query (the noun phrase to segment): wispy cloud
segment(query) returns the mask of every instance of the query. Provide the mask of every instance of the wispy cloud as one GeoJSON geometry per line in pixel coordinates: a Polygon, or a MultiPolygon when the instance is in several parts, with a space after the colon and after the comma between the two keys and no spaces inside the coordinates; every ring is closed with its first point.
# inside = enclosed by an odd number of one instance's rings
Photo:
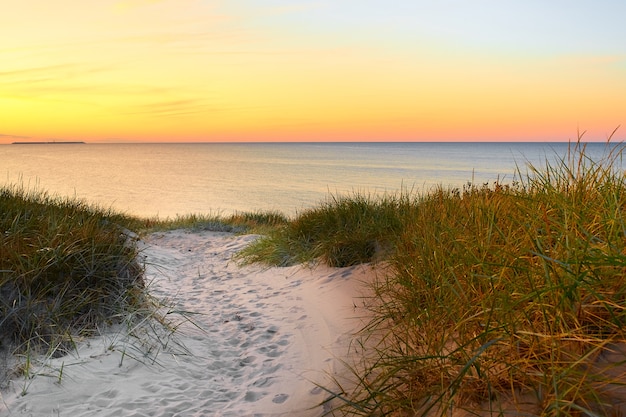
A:
{"type": "Polygon", "coordinates": [[[61,64],[59,65],[53,65],[37,67],[33,67],[16,69],[8,71],[0,71],[0,78],[6,78],[11,77],[11,78],[31,76],[35,76],[41,74],[49,74],[50,72],[54,72],[67,70],[76,66],[72,64],[61,64]]]}
{"type": "Polygon", "coordinates": [[[6,71],[0,71],[0,84],[4,85],[19,84],[29,84],[46,82],[55,80],[67,83],[82,77],[112,70],[109,68],[88,66],[71,63],[43,66],[21,68],[17,68],[6,71]]]}
{"type": "Polygon", "coordinates": [[[28,98],[49,99],[59,95],[64,95],[64,101],[80,101],[84,99],[92,102],[93,96],[110,95],[118,96],[121,92],[127,95],[148,95],[168,93],[173,90],[163,86],[158,87],[129,82],[116,82],[106,77],[96,80],[91,76],[116,71],[114,67],[97,67],[72,63],[35,67],[19,68],[0,72],[0,87],[5,98],[10,97],[20,99],[28,98]]]}
{"type": "Polygon", "coordinates": [[[23,136],[8,134],[0,134],[0,139],[29,139],[32,137],[27,136],[23,136]]]}
{"type": "Polygon", "coordinates": [[[216,112],[220,110],[215,107],[207,104],[203,100],[193,99],[185,99],[181,100],[176,100],[156,102],[149,103],[135,106],[123,114],[134,115],[147,115],[163,117],[168,117],[199,114],[197,113],[216,112]]]}
{"type": "Polygon", "coordinates": [[[18,68],[0,72],[0,84],[6,97],[30,97],[59,92],[69,92],[78,88],[76,81],[82,76],[96,72],[92,69],[85,68],[74,64],[60,64],[54,65],[34,67],[18,68]]]}
{"type": "MultiPolygon", "coordinates": [[[[0,49],[0,54],[7,54],[4,60],[15,59],[14,53],[25,53],[30,56],[45,54],[55,51],[60,55],[69,55],[87,50],[96,50],[101,49],[109,51],[115,50],[115,53],[111,53],[105,58],[94,54],[90,59],[94,66],[98,62],[111,62],[111,58],[120,61],[134,55],[150,53],[164,57],[172,53],[176,55],[189,50],[206,55],[214,55],[255,53],[247,47],[258,43],[259,37],[254,31],[245,29],[217,29],[215,30],[176,30],[166,31],[156,30],[146,31],[142,33],[117,36],[109,36],[64,43],[57,42],[49,44],[41,43],[18,48],[0,49]]],[[[63,65],[50,65],[49,70],[60,70],[63,65]]],[[[11,71],[5,71],[4,75],[16,75],[11,71]]],[[[33,73],[38,72],[34,68],[33,73]]]]}

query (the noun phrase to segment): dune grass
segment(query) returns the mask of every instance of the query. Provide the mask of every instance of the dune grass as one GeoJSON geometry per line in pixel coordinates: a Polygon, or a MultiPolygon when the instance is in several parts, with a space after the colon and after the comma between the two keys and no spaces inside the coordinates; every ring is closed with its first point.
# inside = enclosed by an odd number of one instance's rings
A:
{"type": "Polygon", "coordinates": [[[407,210],[411,209],[411,202],[404,196],[389,195],[376,197],[369,195],[356,194],[348,196],[330,196],[328,200],[311,209],[305,211],[291,219],[268,230],[267,235],[239,253],[237,258],[244,263],[262,262],[272,265],[282,266],[321,261],[331,266],[342,267],[368,262],[377,257],[383,257],[393,244],[396,235],[400,233],[407,210]]]}
{"type": "Polygon", "coordinates": [[[219,232],[226,232],[239,234],[246,233],[266,233],[275,228],[286,224],[289,220],[285,215],[279,212],[271,211],[259,211],[255,212],[239,212],[228,215],[218,213],[214,214],[191,214],[162,219],[157,218],[147,219],[135,219],[135,228],[145,233],[153,231],[158,231],[179,229],[202,230],[207,230],[219,232]]]}
{"type": "Polygon", "coordinates": [[[97,327],[120,320],[125,312],[136,310],[145,303],[142,265],[137,262],[137,250],[126,228],[135,226],[134,219],[69,199],[54,198],[42,193],[30,192],[18,187],[5,187],[0,190],[0,344],[3,349],[28,357],[31,353],[38,352],[52,357],[64,354],[73,347],[75,338],[94,334],[97,327]]]}
{"type": "Polygon", "coordinates": [[[347,364],[353,374],[350,383],[337,381],[336,386],[324,388],[343,404],[334,412],[346,415],[390,415],[394,416],[451,415],[462,409],[473,415],[601,416],[622,414],[613,395],[626,381],[623,353],[617,362],[602,360],[614,352],[623,352],[626,318],[626,215],[626,178],[620,168],[622,147],[607,146],[607,158],[596,162],[586,157],[584,143],[572,144],[568,156],[540,167],[528,166],[528,171],[513,184],[468,185],[462,189],[436,189],[424,194],[374,199],[358,196],[335,198],[318,208],[313,208],[254,244],[241,254],[243,261],[263,261],[278,265],[320,259],[333,266],[344,266],[376,260],[376,252],[382,248],[387,273],[372,284],[371,323],[361,331],[357,343],[364,351],[363,361],[347,364]]]}

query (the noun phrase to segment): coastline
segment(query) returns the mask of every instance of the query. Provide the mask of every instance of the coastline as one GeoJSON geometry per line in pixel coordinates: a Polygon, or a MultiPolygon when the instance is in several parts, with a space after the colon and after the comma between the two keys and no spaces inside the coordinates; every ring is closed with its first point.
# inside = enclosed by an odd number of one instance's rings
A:
{"type": "Polygon", "coordinates": [[[47,144],[45,145],[52,144],[57,145],[78,144],[86,144],[86,142],[82,141],[16,141],[18,142],[13,142],[10,144],[15,145],[38,145],[47,144]]]}
{"type": "MultiPolygon", "coordinates": [[[[128,411],[150,407],[149,415],[209,412],[213,415],[328,415],[327,411],[349,414],[366,410],[449,415],[543,415],[549,412],[617,416],[626,413],[623,274],[625,248],[623,235],[625,183],[622,170],[613,170],[622,150],[596,165],[577,146],[572,157],[542,171],[529,166],[533,176],[520,184],[471,185],[461,190],[442,190],[412,200],[406,196],[377,199],[363,195],[334,199],[291,220],[277,213],[250,213],[219,219],[192,216],[162,225],[217,230],[253,230],[268,237],[255,242],[256,235],[238,236],[222,233],[178,231],[151,234],[140,247],[155,299],[163,300],[164,334],[153,319],[155,303],[149,301],[134,310],[129,302],[113,310],[113,317],[124,318],[125,331],[102,331],[101,323],[110,323],[109,314],[96,323],[101,339],[70,340],[85,348],[72,357],[53,358],[65,341],[53,343],[49,359],[40,360],[21,349],[20,378],[2,403],[29,415],[48,415],[68,411],[72,415],[92,415],[107,408],[128,411]],[[305,267],[266,268],[238,267],[231,257],[248,262],[279,266],[315,262],[347,268],[305,267]],[[109,375],[121,375],[136,381],[128,385],[118,379],[107,385],[109,375]],[[67,369],[84,371],[77,386],[67,369]],[[152,379],[134,373],[148,363],[152,379]],[[356,289],[368,288],[372,298],[356,296],[356,289]],[[83,394],[85,382],[100,389],[83,394]],[[60,386],[68,396],[50,395],[60,386]],[[107,366],[91,361],[112,358],[107,366]],[[174,338],[166,326],[181,330],[174,338]],[[376,272],[367,265],[380,259],[376,272]]],[[[17,297],[6,297],[6,317],[16,319],[14,329],[35,329],[21,347],[41,339],[41,322],[23,326],[23,318],[49,317],[51,308],[24,315],[17,297]]],[[[39,221],[34,228],[44,236],[39,247],[30,245],[35,264],[19,276],[38,268],[41,253],[56,255],[57,237],[73,235],[53,229],[50,239],[39,221]]],[[[33,211],[31,203],[9,196],[7,208],[18,216],[47,220],[58,210],[50,199],[35,207],[44,210],[40,216],[21,216],[33,211]]],[[[130,231],[155,227],[153,221],[106,215],[104,223],[91,213],[96,224],[125,225],[130,231]]],[[[130,257],[121,257],[122,273],[105,271],[95,283],[127,277],[127,265],[136,265],[137,277],[141,271],[134,249],[130,257]]],[[[4,253],[19,256],[1,269],[10,273],[22,266],[23,239],[13,239],[18,245],[4,253]]],[[[91,223],[76,216],[64,216],[73,231],[91,223]]],[[[124,248],[116,226],[112,244],[105,242],[107,248],[124,248]]],[[[55,256],[43,265],[64,264],[68,256],[55,256]]],[[[85,260],[100,255],[88,250],[92,255],[75,258],[81,272],[85,260]]],[[[106,301],[134,300],[118,293],[106,301]]],[[[78,295],[82,306],[92,283],[78,295]]],[[[50,334],[64,339],[73,330],[50,334]]],[[[142,278],[139,301],[146,301],[142,278]]],[[[27,306],[42,306],[26,297],[27,306]]],[[[3,230],[15,228],[10,221],[3,230]]]]}
{"type": "Polygon", "coordinates": [[[192,322],[182,322],[173,339],[147,346],[147,352],[137,352],[137,340],[108,332],[95,339],[81,341],[75,354],[36,364],[30,378],[14,379],[4,392],[0,408],[0,416],[26,413],[35,417],[54,414],[78,416],[119,415],[137,410],[154,415],[160,415],[281,416],[321,417],[328,409],[320,405],[329,395],[316,385],[336,376],[342,368],[338,360],[347,358],[353,333],[360,329],[365,310],[362,306],[362,283],[368,281],[376,272],[366,265],[344,268],[317,267],[310,269],[300,266],[281,268],[240,267],[231,260],[232,255],[257,237],[250,235],[239,236],[218,232],[192,232],[176,230],[151,234],[141,243],[148,282],[152,282],[151,293],[158,298],[167,298],[178,310],[191,312],[192,322]]]}

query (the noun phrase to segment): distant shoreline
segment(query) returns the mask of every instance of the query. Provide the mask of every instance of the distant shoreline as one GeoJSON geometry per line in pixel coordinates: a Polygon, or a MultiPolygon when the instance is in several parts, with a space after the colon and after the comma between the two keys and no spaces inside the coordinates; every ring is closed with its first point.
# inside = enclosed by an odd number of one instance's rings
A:
{"type": "Polygon", "coordinates": [[[49,144],[85,144],[85,142],[83,141],[35,141],[23,142],[17,141],[19,142],[12,142],[13,145],[27,145],[34,144],[32,145],[49,144]]]}

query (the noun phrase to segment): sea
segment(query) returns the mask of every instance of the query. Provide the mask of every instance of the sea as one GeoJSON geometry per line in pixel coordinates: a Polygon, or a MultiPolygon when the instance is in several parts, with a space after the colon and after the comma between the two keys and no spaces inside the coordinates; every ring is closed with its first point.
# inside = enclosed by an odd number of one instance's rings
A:
{"type": "MultiPolygon", "coordinates": [[[[527,175],[529,165],[540,168],[568,158],[568,153],[577,145],[566,143],[483,142],[427,143],[323,143],[148,143],[126,144],[20,144],[0,145],[0,186],[17,186],[54,196],[76,198],[100,207],[138,216],[163,219],[192,214],[227,215],[240,212],[278,211],[291,216],[336,197],[356,194],[372,196],[402,192],[425,193],[438,187],[461,188],[467,184],[512,183],[527,175]]],[[[596,162],[605,158],[617,144],[595,143],[586,143],[586,155],[596,162]]]]}

